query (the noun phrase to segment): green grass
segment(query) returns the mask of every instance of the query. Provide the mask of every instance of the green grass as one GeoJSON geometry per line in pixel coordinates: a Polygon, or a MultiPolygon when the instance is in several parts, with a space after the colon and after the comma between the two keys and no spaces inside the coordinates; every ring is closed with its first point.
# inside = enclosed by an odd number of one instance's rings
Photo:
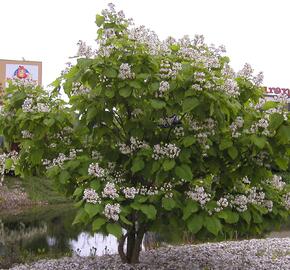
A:
{"type": "Polygon", "coordinates": [[[57,191],[53,183],[48,179],[44,177],[32,177],[25,179],[21,179],[17,177],[6,176],[4,182],[5,185],[10,189],[19,188],[25,191],[30,199],[36,201],[44,201],[50,204],[57,204],[71,201],[62,194],[57,191]]]}

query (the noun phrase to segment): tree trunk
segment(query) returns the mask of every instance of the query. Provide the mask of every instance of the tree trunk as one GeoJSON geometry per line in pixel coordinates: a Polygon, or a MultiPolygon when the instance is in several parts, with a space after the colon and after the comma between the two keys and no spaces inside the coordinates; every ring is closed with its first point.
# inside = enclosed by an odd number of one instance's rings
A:
{"type": "Polygon", "coordinates": [[[132,229],[125,235],[119,240],[118,251],[121,259],[123,263],[127,263],[132,264],[139,263],[139,257],[141,249],[142,242],[144,234],[144,230],[140,230],[136,232],[132,229]],[[126,253],[125,255],[124,248],[125,241],[127,238],[127,244],[126,253]]]}

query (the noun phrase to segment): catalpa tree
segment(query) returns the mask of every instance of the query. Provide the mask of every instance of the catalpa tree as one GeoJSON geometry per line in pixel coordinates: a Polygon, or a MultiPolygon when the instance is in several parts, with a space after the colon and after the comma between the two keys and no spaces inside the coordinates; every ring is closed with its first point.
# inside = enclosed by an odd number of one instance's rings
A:
{"type": "Polygon", "coordinates": [[[73,136],[77,137],[81,144],[71,146],[76,153],[71,159],[69,149],[49,160],[45,160],[48,176],[57,180],[64,189],[72,193],[78,201],[79,210],[74,223],[92,224],[92,231],[114,234],[119,240],[119,253],[123,262],[138,263],[143,236],[148,231],[160,231],[169,230],[173,233],[187,230],[200,239],[211,237],[221,238],[232,237],[236,232],[258,234],[287,217],[290,207],[290,189],[275,172],[288,169],[290,134],[289,116],[282,103],[262,100],[263,92],[260,86],[262,75],[253,76],[252,68],[247,64],[240,73],[235,73],[229,65],[229,58],[225,56],[223,47],[206,46],[202,36],[197,36],[193,39],[187,37],[177,40],[171,37],[161,42],[156,34],[142,26],[138,28],[112,6],[95,17],[98,26],[97,49],[93,50],[80,40],[77,63],[69,68],[54,84],[58,88],[62,87],[69,98],[70,110],[75,113],[73,136]]]}

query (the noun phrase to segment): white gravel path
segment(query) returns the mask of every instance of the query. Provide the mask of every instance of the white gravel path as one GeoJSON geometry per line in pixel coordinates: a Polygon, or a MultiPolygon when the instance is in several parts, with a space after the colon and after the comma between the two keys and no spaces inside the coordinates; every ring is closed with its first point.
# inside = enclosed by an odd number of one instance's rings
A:
{"type": "Polygon", "coordinates": [[[140,259],[141,263],[134,266],[125,264],[121,264],[118,255],[109,255],[91,258],[80,257],[64,258],[57,260],[42,260],[29,265],[19,265],[9,269],[18,270],[24,270],[28,269],[33,270],[105,270],[103,269],[111,270],[150,270],[161,270],[165,269],[172,270],[194,270],[201,269],[206,270],[213,269],[230,270],[234,269],[249,270],[263,269],[276,270],[290,269],[290,238],[271,238],[273,239],[233,241],[192,245],[175,246],[142,252],[140,259]]]}

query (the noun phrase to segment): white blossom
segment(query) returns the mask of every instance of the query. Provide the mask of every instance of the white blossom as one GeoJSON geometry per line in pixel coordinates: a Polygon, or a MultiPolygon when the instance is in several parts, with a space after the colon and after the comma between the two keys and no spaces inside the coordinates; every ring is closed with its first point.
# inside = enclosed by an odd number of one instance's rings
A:
{"type": "Polygon", "coordinates": [[[83,200],[84,200],[89,203],[96,204],[100,204],[101,202],[101,200],[99,196],[96,192],[95,190],[90,188],[91,189],[85,189],[84,191],[83,200]]]}
{"type": "Polygon", "coordinates": [[[134,187],[128,188],[130,187],[125,187],[123,190],[123,191],[125,198],[132,199],[134,199],[136,195],[137,193],[138,195],[138,190],[134,187]]]}
{"type": "Polygon", "coordinates": [[[114,221],[118,221],[119,219],[119,215],[121,211],[120,204],[118,203],[112,204],[108,203],[110,204],[105,205],[104,214],[108,219],[112,219],[114,221]]]}
{"type": "Polygon", "coordinates": [[[119,73],[118,77],[123,80],[130,79],[134,79],[135,77],[135,73],[131,71],[131,65],[130,65],[127,63],[122,63],[119,69],[119,73]]]}
{"type": "Polygon", "coordinates": [[[153,153],[152,158],[156,160],[164,158],[167,158],[174,159],[179,156],[180,151],[181,151],[179,147],[178,147],[174,144],[168,143],[170,144],[160,145],[161,144],[154,145],[153,149],[153,153]]]}
{"type": "Polygon", "coordinates": [[[102,197],[107,198],[115,199],[119,197],[119,193],[118,195],[117,190],[114,183],[108,182],[105,186],[102,193],[102,197]]]}
{"type": "Polygon", "coordinates": [[[91,163],[89,166],[88,170],[88,174],[96,177],[100,177],[100,178],[105,176],[105,169],[101,168],[98,163],[91,163]]]}

